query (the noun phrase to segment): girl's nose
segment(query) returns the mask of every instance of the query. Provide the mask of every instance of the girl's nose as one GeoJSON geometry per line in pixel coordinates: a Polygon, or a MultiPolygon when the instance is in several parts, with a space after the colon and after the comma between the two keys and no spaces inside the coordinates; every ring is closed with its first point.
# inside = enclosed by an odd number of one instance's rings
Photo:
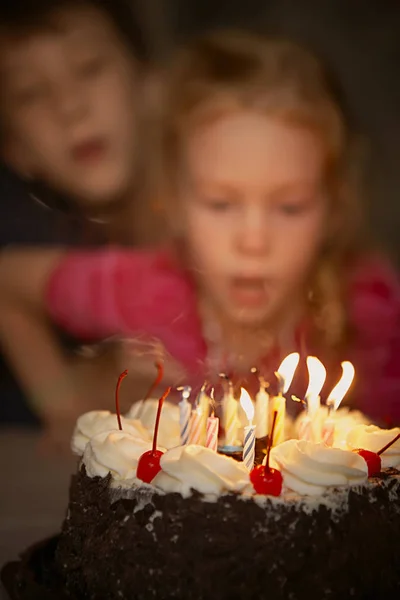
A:
{"type": "Polygon", "coordinates": [[[268,231],[265,221],[265,214],[261,207],[251,207],[246,210],[237,231],[236,238],[236,242],[237,248],[241,253],[254,256],[262,256],[268,253],[270,242],[268,231]]]}

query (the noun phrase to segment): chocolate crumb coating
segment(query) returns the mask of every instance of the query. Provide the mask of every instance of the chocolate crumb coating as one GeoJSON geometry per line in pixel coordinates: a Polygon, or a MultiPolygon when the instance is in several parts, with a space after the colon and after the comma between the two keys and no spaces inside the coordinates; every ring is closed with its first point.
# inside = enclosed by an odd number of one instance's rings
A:
{"type": "Polygon", "coordinates": [[[210,501],[195,493],[187,499],[176,493],[162,494],[146,486],[130,490],[114,490],[110,488],[110,478],[88,478],[83,468],[72,480],[69,508],[56,552],[56,568],[67,597],[84,600],[146,600],[150,599],[219,600],[259,600],[265,598],[273,600],[334,600],[338,599],[386,600],[400,596],[400,473],[393,469],[386,471],[363,486],[329,491],[323,501],[290,497],[283,499],[260,498],[260,502],[232,494],[210,501]]]}

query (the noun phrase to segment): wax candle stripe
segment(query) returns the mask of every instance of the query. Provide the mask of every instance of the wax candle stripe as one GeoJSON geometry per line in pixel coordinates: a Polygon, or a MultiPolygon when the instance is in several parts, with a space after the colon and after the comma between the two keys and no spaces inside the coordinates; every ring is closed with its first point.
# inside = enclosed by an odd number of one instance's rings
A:
{"type": "Polygon", "coordinates": [[[311,435],[311,421],[309,417],[308,416],[304,416],[304,420],[300,422],[299,429],[299,439],[301,440],[310,441],[311,435]]]}
{"type": "Polygon", "coordinates": [[[191,421],[190,428],[190,444],[200,445],[202,436],[202,414],[196,411],[192,411],[191,421]]]}
{"type": "Polygon", "coordinates": [[[335,434],[335,423],[331,420],[327,420],[324,425],[323,427],[322,434],[322,440],[325,444],[329,446],[333,446],[335,434]]]}
{"type": "Polygon", "coordinates": [[[191,412],[191,406],[189,402],[184,398],[179,404],[180,412],[180,431],[181,445],[186,445],[189,441],[190,432],[191,412]]]}
{"type": "Polygon", "coordinates": [[[218,439],[219,419],[212,416],[207,419],[207,430],[206,443],[206,447],[211,449],[217,452],[218,444],[218,439]]]}
{"type": "Polygon", "coordinates": [[[250,471],[254,468],[255,452],[255,426],[251,425],[245,428],[244,431],[245,435],[244,440],[243,461],[247,469],[250,471]]]}

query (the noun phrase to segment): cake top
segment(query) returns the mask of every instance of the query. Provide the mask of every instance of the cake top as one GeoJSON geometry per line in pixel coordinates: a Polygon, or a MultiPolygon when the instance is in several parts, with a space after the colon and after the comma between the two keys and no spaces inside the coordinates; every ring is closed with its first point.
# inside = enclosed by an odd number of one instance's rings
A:
{"type": "MultiPolygon", "coordinates": [[[[345,447],[342,441],[339,448],[304,440],[290,439],[272,448],[270,461],[271,467],[279,470],[283,476],[284,490],[304,496],[321,496],[333,488],[365,485],[368,477],[368,467],[363,457],[353,451],[360,447],[375,452],[387,444],[400,432],[400,428],[383,430],[373,425],[356,424],[349,430],[345,447]]],[[[82,462],[89,477],[105,477],[110,474],[112,487],[130,488],[141,484],[137,477],[137,465],[142,454],[151,450],[150,426],[154,423],[154,409],[156,402],[151,400],[145,414],[148,420],[122,418],[123,431],[118,429],[117,416],[107,411],[94,411],[84,414],[78,419],[72,441],[73,451],[82,457],[82,462]]],[[[256,494],[249,477],[249,472],[244,463],[200,445],[188,444],[173,447],[167,450],[162,445],[157,448],[164,453],[161,459],[161,470],[151,483],[154,488],[165,493],[178,492],[187,498],[193,490],[209,497],[216,497],[229,493],[238,493],[248,497],[256,494]]],[[[400,464],[400,438],[388,449],[383,458],[383,466],[397,468],[400,464]]],[[[177,412],[176,406],[166,402],[169,417],[160,423],[161,433],[177,412]]],[[[140,417],[140,412],[136,406],[134,414],[140,417]]],[[[345,417],[347,422],[351,416],[347,411],[345,417]]],[[[168,438],[167,430],[161,437],[168,438]]]]}
{"type": "MultiPolygon", "coordinates": [[[[307,407],[294,424],[287,422],[285,393],[300,357],[295,352],[284,359],[277,374],[279,385],[277,395],[270,398],[264,382],[260,377],[260,390],[254,401],[246,390],[241,388],[240,402],[234,397],[232,385],[226,377],[221,405],[223,424],[222,436],[219,425],[220,419],[214,412],[218,405],[214,398],[214,387],[207,395],[205,383],[193,404],[189,402],[191,387],[181,387],[182,399],[178,406],[166,400],[171,388],[167,389],[159,400],[147,399],[133,405],[125,417],[121,416],[119,408],[119,388],[128,371],[119,376],[116,391],[116,414],[106,411],[92,411],[81,416],[77,421],[72,440],[72,450],[81,457],[88,477],[110,477],[111,487],[129,488],[147,483],[161,493],[178,493],[187,497],[194,491],[206,497],[216,497],[233,492],[246,497],[259,495],[278,496],[287,491],[304,496],[322,497],[331,490],[365,485],[369,476],[379,474],[382,468],[400,467],[400,428],[385,430],[370,424],[362,414],[338,407],[351,383],[355,369],[348,361],[342,362],[343,375],[328,397],[325,406],[321,406],[319,395],[327,373],[321,362],[315,357],[306,358],[311,378],[303,403],[307,407]],[[257,432],[265,450],[263,463],[255,466],[255,446],[257,432]]],[[[163,372],[162,363],[157,363],[157,384],[161,380],[163,372]]]]}

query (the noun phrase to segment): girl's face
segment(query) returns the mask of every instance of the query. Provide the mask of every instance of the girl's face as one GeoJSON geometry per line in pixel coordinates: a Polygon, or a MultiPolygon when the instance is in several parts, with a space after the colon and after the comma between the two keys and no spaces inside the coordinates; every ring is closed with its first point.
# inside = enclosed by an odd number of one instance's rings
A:
{"type": "Polygon", "coordinates": [[[272,325],[281,315],[297,305],[305,296],[308,277],[317,257],[326,233],[328,210],[328,200],[324,187],[324,154],[320,139],[309,130],[256,112],[236,111],[196,129],[186,138],[184,171],[185,177],[182,189],[183,223],[194,271],[205,296],[224,317],[237,324],[248,326],[272,325]]]}

